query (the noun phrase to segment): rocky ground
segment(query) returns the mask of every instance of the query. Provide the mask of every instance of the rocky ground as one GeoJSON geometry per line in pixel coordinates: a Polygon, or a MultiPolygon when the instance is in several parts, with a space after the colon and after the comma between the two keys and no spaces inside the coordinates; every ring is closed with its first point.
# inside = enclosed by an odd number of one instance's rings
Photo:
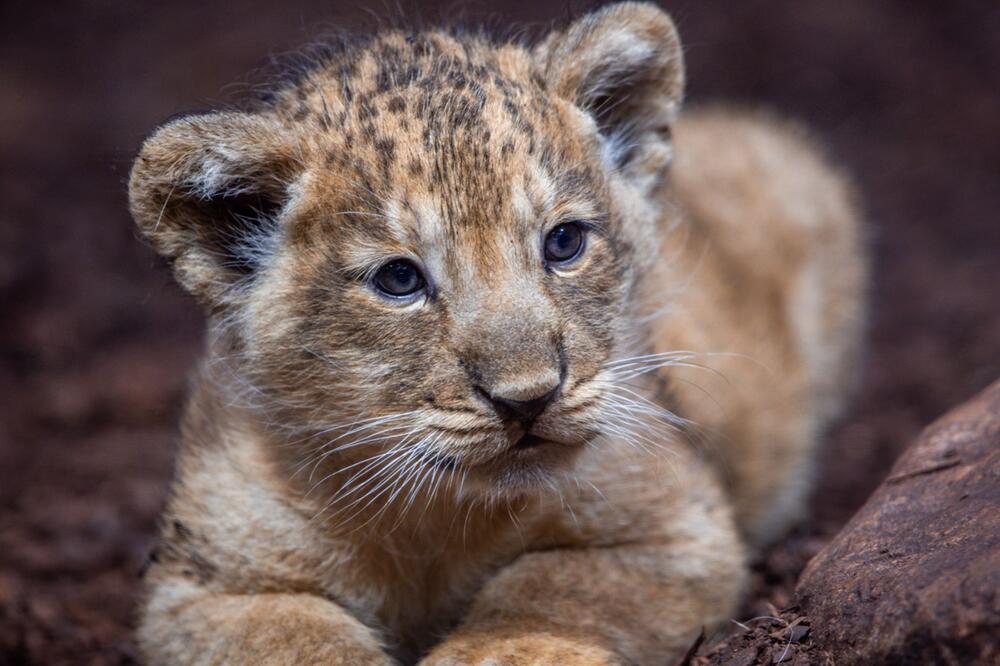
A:
{"type": "MultiPolygon", "coordinates": [[[[139,570],[170,475],[176,416],[201,333],[201,317],[132,230],[125,208],[124,182],[131,157],[146,131],[173,113],[213,106],[247,90],[245,72],[361,12],[324,0],[282,3],[112,2],[91,0],[71,3],[0,4],[0,402],[0,664],[125,664],[136,660],[131,636],[139,570]]],[[[924,425],[1000,376],[1000,87],[1000,7],[982,1],[749,0],[686,0],[669,3],[687,45],[692,104],[723,98],[780,109],[813,125],[838,161],[856,175],[869,207],[875,262],[871,340],[862,395],[856,408],[830,438],[811,520],[755,566],[753,594],[737,621],[750,629],[731,637],[725,647],[749,656],[744,663],[812,663],[810,626],[795,607],[794,583],[808,560],[827,543],[887,473],[893,461],[924,425]]],[[[486,2],[475,6],[498,11],[493,24],[556,19],[578,12],[578,3],[486,2]]],[[[420,3],[424,18],[442,15],[434,3],[420,3]]]]}

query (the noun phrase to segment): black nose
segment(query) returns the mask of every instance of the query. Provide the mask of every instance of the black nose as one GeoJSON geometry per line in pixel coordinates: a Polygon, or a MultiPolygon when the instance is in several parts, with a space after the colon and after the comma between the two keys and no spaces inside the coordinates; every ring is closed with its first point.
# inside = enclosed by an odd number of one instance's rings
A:
{"type": "Polygon", "coordinates": [[[513,400],[483,391],[482,392],[489,401],[501,419],[505,421],[518,421],[526,424],[535,420],[558,393],[558,386],[543,395],[529,400],[513,400]]]}

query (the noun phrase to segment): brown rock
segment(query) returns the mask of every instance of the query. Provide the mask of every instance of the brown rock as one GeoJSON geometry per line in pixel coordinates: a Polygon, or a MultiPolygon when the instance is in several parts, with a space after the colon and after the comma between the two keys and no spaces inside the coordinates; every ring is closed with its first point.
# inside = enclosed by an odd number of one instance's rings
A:
{"type": "Polygon", "coordinates": [[[885,481],[847,525],[808,565],[798,584],[799,601],[811,620],[811,633],[817,646],[835,656],[838,664],[909,663],[1000,664],[1000,380],[973,399],[930,425],[900,458],[885,481]]]}

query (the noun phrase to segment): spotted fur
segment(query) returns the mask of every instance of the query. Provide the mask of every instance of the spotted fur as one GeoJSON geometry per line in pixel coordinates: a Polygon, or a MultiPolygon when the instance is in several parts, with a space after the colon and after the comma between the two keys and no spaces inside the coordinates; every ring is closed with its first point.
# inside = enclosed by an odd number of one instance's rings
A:
{"type": "Polygon", "coordinates": [[[150,663],[662,663],[734,611],[743,584],[745,551],[780,535],[802,509],[817,437],[840,409],[856,354],[864,267],[851,193],[799,131],[760,115],[718,111],[679,115],[684,79],[680,44],[670,18],[650,4],[624,3],[597,11],[529,46],[449,31],[388,32],[325,50],[253,109],[184,117],[159,128],[145,143],[131,172],[130,205],[140,229],[210,316],[207,348],[184,419],[177,475],[157,554],[149,568],[139,641],[150,663]],[[402,258],[418,267],[427,285],[413,297],[389,298],[376,287],[380,268],[402,258]],[[559,224],[579,225],[586,237],[580,257],[565,265],[546,262],[545,238],[559,224]],[[554,395],[535,420],[510,419],[499,406],[535,400],[554,395]]]}

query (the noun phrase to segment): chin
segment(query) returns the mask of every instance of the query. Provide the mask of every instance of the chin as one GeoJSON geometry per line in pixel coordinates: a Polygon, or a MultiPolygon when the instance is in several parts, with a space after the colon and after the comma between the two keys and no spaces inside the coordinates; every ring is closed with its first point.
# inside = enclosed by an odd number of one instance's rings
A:
{"type": "Polygon", "coordinates": [[[467,466],[461,465],[456,466],[455,472],[460,475],[464,474],[464,481],[460,486],[464,496],[500,498],[518,496],[541,489],[550,488],[572,470],[573,464],[584,447],[584,443],[564,443],[533,436],[526,436],[516,445],[490,461],[467,466]]]}

